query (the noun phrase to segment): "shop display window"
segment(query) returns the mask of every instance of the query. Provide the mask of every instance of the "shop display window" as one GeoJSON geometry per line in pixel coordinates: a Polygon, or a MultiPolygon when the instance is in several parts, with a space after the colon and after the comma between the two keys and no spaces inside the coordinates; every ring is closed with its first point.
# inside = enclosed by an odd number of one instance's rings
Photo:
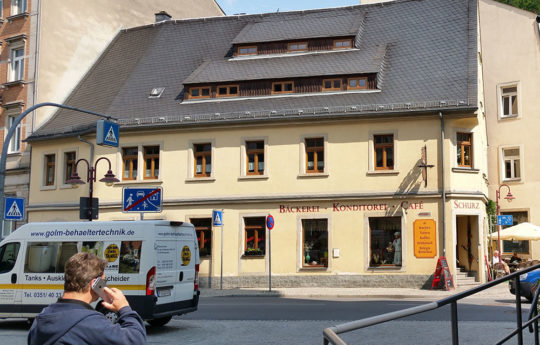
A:
{"type": "Polygon", "coordinates": [[[212,222],[211,218],[197,218],[195,219],[193,218],[189,221],[194,225],[197,236],[200,257],[210,257],[212,252],[212,222]]]}
{"type": "Polygon", "coordinates": [[[401,217],[371,217],[369,220],[370,242],[370,267],[391,266],[402,266],[402,242],[401,217]]]}
{"type": "Polygon", "coordinates": [[[265,255],[265,217],[251,217],[247,218],[244,218],[245,228],[245,241],[244,256],[260,256],[265,255]]]}
{"type": "Polygon", "coordinates": [[[302,267],[328,267],[328,219],[304,219],[302,222],[302,241],[303,245],[302,262],[302,267]]]}

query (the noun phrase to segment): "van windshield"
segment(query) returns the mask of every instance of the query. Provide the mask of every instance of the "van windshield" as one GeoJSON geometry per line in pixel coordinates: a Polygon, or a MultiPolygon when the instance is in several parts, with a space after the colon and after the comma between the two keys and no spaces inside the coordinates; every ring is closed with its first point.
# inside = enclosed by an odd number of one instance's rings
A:
{"type": "Polygon", "coordinates": [[[0,273],[5,273],[11,271],[15,265],[18,252],[20,247],[20,243],[7,243],[0,248],[0,273]]]}

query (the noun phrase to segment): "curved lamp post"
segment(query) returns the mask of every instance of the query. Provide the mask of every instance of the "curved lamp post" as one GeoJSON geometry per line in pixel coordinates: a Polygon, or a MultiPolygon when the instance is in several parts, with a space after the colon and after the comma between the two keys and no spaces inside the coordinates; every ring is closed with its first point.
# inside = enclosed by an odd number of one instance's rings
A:
{"type": "MultiPolygon", "coordinates": [[[[512,194],[508,185],[504,184],[503,184],[499,186],[499,187],[496,191],[496,215],[499,216],[500,214],[500,209],[499,200],[501,196],[501,188],[505,186],[508,190],[507,195],[503,198],[510,202],[515,198],[512,194]]],[[[501,225],[497,224],[498,239],[497,246],[499,253],[499,262],[503,262],[501,260],[502,250],[501,246],[500,233],[501,225]]],[[[497,218],[497,223],[499,223],[498,220],[497,218]]]]}
{"type": "Polygon", "coordinates": [[[100,161],[104,160],[108,162],[108,170],[102,179],[98,181],[103,182],[108,186],[112,186],[116,182],[120,182],[120,180],[116,178],[111,169],[111,163],[109,159],[105,157],[100,157],[102,158],[97,159],[93,166],[89,162],[89,161],[83,158],[77,160],[74,167],[74,171],[70,179],[65,182],[72,185],[72,187],[76,188],[80,185],[85,183],[79,176],[77,172],[77,166],[81,161],[86,163],[87,169],[87,180],[85,181],[89,183],[89,196],[88,219],[90,221],[92,221],[93,215],[93,185],[97,178],[96,174],[97,170],[97,166],[100,161]]]}

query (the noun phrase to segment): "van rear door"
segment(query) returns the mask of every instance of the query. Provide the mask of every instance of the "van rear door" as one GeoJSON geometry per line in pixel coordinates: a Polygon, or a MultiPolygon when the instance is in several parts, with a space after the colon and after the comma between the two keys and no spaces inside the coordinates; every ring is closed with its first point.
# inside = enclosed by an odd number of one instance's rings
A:
{"type": "Polygon", "coordinates": [[[171,303],[175,301],[174,286],[178,278],[177,275],[176,264],[179,259],[177,243],[173,238],[158,235],[155,244],[155,253],[157,262],[156,267],[156,294],[158,298],[157,304],[171,303]]]}
{"type": "Polygon", "coordinates": [[[190,224],[186,224],[179,228],[179,232],[180,230],[183,236],[178,236],[177,243],[180,255],[177,261],[178,280],[175,286],[176,300],[181,301],[192,300],[194,295],[194,287],[196,256],[196,235],[193,226],[190,224]]]}
{"type": "Polygon", "coordinates": [[[21,308],[22,300],[22,289],[16,286],[21,283],[21,266],[20,262],[23,260],[22,255],[20,250],[21,244],[20,242],[11,242],[3,244],[0,248],[0,315],[4,317],[20,317],[22,312],[21,308]]]}

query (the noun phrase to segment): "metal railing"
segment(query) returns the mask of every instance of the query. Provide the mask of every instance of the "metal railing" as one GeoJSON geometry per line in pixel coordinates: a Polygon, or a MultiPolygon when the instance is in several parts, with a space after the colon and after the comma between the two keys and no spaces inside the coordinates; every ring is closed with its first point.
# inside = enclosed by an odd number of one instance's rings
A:
{"type": "Polygon", "coordinates": [[[536,307],[539,296],[540,288],[537,288],[530,309],[527,322],[523,323],[522,318],[521,301],[520,282],[519,277],[523,274],[540,268],[540,264],[521,270],[482,285],[440,300],[422,305],[363,319],[341,324],[333,327],[326,328],[323,332],[324,345],[348,345],[337,335],[344,333],[413,315],[440,308],[449,304],[451,305],[451,314],[452,344],[455,345],[459,344],[458,330],[457,303],[460,300],[497,285],[514,279],[515,283],[516,315],[516,323],[517,327],[495,344],[502,344],[516,335],[517,335],[519,345],[523,345],[523,330],[528,327],[530,333],[534,332],[535,345],[539,345],[538,328],[538,320],[540,316],[536,307]]]}

